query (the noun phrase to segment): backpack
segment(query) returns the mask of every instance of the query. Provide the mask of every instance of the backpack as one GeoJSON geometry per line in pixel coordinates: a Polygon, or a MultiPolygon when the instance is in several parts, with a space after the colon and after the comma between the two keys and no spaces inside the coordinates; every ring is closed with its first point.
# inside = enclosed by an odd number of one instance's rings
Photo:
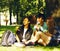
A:
{"type": "Polygon", "coordinates": [[[52,36],[52,44],[59,45],[60,43],[60,33],[58,32],[52,36]],[[54,44],[53,42],[54,40],[54,44]]]}
{"type": "Polygon", "coordinates": [[[14,45],[14,43],[16,40],[14,33],[11,32],[13,31],[8,30],[4,32],[2,36],[1,43],[1,45],[6,46],[11,46],[13,43],[14,45]]]}

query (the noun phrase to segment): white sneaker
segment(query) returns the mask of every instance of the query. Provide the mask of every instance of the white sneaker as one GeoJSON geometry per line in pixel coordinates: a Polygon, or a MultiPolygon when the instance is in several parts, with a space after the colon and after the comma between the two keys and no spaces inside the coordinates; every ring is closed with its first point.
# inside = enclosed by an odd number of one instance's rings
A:
{"type": "Polygon", "coordinates": [[[22,43],[14,43],[15,46],[20,47],[24,47],[26,46],[22,43]]]}

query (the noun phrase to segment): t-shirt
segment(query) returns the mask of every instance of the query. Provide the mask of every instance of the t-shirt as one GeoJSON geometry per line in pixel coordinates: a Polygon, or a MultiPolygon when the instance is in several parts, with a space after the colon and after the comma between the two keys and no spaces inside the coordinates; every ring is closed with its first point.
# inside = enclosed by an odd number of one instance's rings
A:
{"type": "Polygon", "coordinates": [[[24,28],[23,37],[24,40],[25,38],[25,36],[27,29],[24,28]]]}
{"type": "Polygon", "coordinates": [[[48,27],[45,21],[43,25],[43,26],[40,27],[41,31],[45,32],[48,31],[48,27]]]}
{"type": "Polygon", "coordinates": [[[34,30],[36,30],[44,32],[48,31],[48,27],[45,21],[42,27],[40,24],[34,26],[34,30]]]}

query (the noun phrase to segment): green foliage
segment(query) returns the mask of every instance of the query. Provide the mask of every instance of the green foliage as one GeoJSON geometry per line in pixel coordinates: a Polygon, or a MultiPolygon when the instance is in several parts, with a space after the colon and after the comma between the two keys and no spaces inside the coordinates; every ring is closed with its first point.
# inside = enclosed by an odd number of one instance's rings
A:
{"type": "Polygon", "coordinates": [[[1,8],[4,8],[6,5],[9,9],[10,6],[9,5],[10,3],[13,11],[13,14],[16,15],[16,13],[20,13],[20,17],[22,13],[22,16],[29,14],[28,15],[35,13],[38,13],[38,9],[39,9],[39,12],[42,8],[43,10],[45,6],[45,1],[43,0],[0,0],[0,4],[1,8]],[[40,8],[38,8],[38,7],[39,7],[40,8]]]}
{"type": "MultiPolygon", "coordinates": [[[[19,17],[22,17],[26,15],[31,15],[31,14],[38,14],[38,12],[43,13],[44,11],[43,11],[45,6],[45,0],[0,0],[0,2],[1,3],[0,5],[1,7],[0,10],[3,10],[1,8],[4,8],[5,9],[5,7],[9,8],[9,11],[10,11],[10,18],[11,18],[11,13],[13,13],[14,16],[16,15],[17,18],[17,21],[21,21],[18,19],[19,17]]],[[[10,20],[12,20],[10,19],[10,20]]],[[[11,21],[10,21],[11,22],[11,21]]]]}

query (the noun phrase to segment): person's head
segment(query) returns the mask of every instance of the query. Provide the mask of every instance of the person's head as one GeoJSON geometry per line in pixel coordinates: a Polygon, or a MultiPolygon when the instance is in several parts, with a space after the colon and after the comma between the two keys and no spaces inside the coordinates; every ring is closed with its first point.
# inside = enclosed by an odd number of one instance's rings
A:
{"type": "Polygon", "coordinates": [[[23,19],[23,25],[25,26],[29,26],[30,24],[30,18],[29,20],[28,16],[25,16],[23,19]]]}
{"type": "Polygon", "coordinates": [[[40,18],[38,16],[37,21],[37,23],[40,23],[40,18]]]}
{"type": "Polygon", "coordinates": [[[37,18],[37,22],[41,23],[40,24],[41,26],[44,22],[44,15],[43,14],[39,14],[37,18]]]}
{"type": "Polygon", "coordinates": [[[52,17],[48,17],[46,20],[47,25],[48,27],[48,31],[52,34],[53,34],[55,26],[55,23],[52,17]]]}
{"type": "Polygon", "coordinates": [[[50,27],[55,25],[54,19],[51,17],[47,17],[46,21],[47,25],[51,26],[50,27]]]}

